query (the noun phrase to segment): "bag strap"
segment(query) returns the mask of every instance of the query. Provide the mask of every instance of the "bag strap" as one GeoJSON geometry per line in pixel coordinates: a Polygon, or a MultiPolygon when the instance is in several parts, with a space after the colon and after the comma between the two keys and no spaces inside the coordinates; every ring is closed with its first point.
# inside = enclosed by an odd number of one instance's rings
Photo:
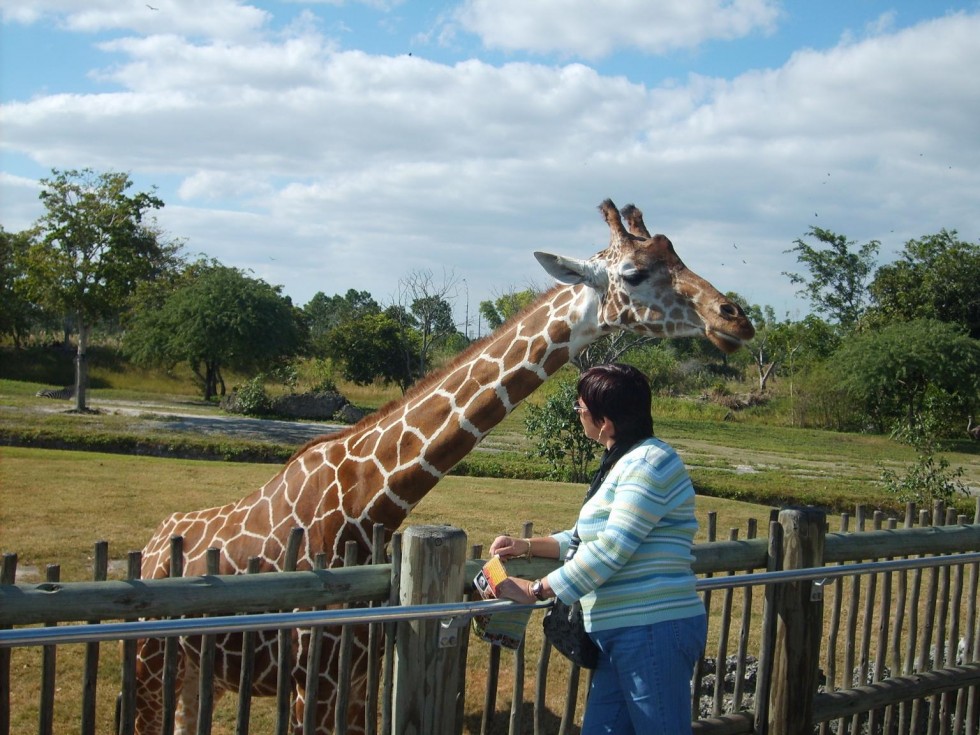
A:
{"type": "MultiPolygon", "coordinates": [[[[601,486],[609,472],[615,464],[632,446],[616,444],[610,449],[605,449],[599,466],[594,474],[586,493],[582,505],[584,506],[595,494],[601,486]]],[[[577,523],[573,530],[568,549],[564,558],[564,562],[571,560],[576,552],[581,540],[578,534],[577,523]]]]}

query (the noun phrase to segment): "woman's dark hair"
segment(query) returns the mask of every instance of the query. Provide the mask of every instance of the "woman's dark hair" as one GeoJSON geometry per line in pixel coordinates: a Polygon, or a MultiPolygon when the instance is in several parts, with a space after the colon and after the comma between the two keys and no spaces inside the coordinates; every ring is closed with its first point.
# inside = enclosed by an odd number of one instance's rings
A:
{"type": "Polygon", "coordinates": [[[630,365],[615,363],[593,366],[580,375],[577,386],[578,395],[594,420],[600,422],[607,417],[614,423],[616,430],[616,443],[630,445],[654,435],[651,411],[651,391],[648,379],[641,371],[630,365]]]}

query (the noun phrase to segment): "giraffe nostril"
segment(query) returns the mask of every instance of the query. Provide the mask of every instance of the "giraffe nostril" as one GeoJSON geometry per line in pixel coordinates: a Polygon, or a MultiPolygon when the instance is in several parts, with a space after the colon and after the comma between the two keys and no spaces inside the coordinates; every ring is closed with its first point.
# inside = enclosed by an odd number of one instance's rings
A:
{"type": "Polygon", "coordinates": [[[730,303],[724,303],[720,308],[721,314],[726,317],[731,318],[736,318],[740,315],[740,311],[739,307],[734,304],[730,303]]]}

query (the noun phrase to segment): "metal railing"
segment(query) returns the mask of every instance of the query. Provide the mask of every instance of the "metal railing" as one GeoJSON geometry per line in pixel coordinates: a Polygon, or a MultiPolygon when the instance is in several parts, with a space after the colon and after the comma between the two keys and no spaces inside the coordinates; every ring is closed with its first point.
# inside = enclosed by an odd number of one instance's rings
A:
{"type": "MultiPolygon", "coordinates": [[[[150,637],[175,637],[335,625],[383,623],[439,619],[448,627],[454,620],[471,618],[479,615],[547,609],[551,603],[524,605],[506,600],[485,600],[481,601],[437,604],[232,615],[208,617],[85,624],[49,627],[0,630],[0,647],[53,645],[140,639],[150,637]]],[[[753,573],[698,579],[696,585],[698,592],[803,581],[816,581],[821,585],[826,581],[860,574],[881,573],[967,564],[980,562],[980,552],[969,552],[933,557],[890,560],[801,569],[753,573]]]]}

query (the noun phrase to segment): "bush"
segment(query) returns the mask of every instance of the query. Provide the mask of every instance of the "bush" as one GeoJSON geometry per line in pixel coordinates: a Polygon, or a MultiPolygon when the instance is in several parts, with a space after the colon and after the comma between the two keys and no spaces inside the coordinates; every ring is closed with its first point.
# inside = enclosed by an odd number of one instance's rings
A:
{"type": "Polygon", "coordinates": [[[651,389],[654,394],[667,395],[675,394],[683,388],[683,378],[678,361],[672,350],[665,343],[661,343],[656,346],[644,349],[631,351],[629,361],[646,375],[650,381],[651,389]]]}
{"type": "Polygon", "coordinates": [[[957,493],[966,495],[968,491],[966,486],[961,480],[964,474],[963,466],[951,470],[949,461],[941,456],[938,460],[930,451],[919,454],[916,461],[909,465],[904,475],[900,475],[892,470],[885,468],[881,469],[881,478],[887,490],[903,502],[914,502],[920,505],[940,500],[948,505],[957,493]]]}
{"type": "Polygon", "coordinates": [[[336,368],[332,360],[328,358],[316,358],[301,362],[297,368],[300,382],[306,386],[306,391],[312,393],[338,392],[335,376],[336,368]]]}
{"type": "Polygon", "coordinates": [[[794,424],[801,426],[819,428],[837,431],[846,431],[860,428],[862,417],[852,401],[848,400],[846,392],[841,388],[838,381],[827,367],[820,365],[804,372],[794,379],[794,394],[791,401],[791,408],[794,424]]]}
{"type": "Polygon", "coordinates": [[[270,400],[264,386],[265,374],[258,374],[235,391],[234,404],[238,412],[247,415],[260,415],[267,414],[270,409],[270,400]]]}
{"type": "Polygon", "coordinates": [[[571,482],[584,482],[589,480],[588,466],[594,459],[597,445],[586,437],[573,405],[577,397],[576,385],[574,381],[562,380],[554,393],[541,405],[528,404],[525,422],[525,433],[534,447],[528,455],[544,458],[550,467],[549,479],[571,482]]]}
{"type": "Polygon", "coordinates": [[[943,448],[943,437],[949,433],[948,417],[955,399],[941,390],[931,387],[928,391],[921,411],[905,421],[897,421],[891,437],[913,446],[917,452],[916,460],[907,467],[904,476],[882,467],[881,478],[887,490],[903,502],[928,503],[939,499],[948,505],[957,493],[968,494],[967,486],[961,481],[965,471],[963,467],[952,469],[948,460],[942,457],[936,458],[935,453],[943,448]]]}

